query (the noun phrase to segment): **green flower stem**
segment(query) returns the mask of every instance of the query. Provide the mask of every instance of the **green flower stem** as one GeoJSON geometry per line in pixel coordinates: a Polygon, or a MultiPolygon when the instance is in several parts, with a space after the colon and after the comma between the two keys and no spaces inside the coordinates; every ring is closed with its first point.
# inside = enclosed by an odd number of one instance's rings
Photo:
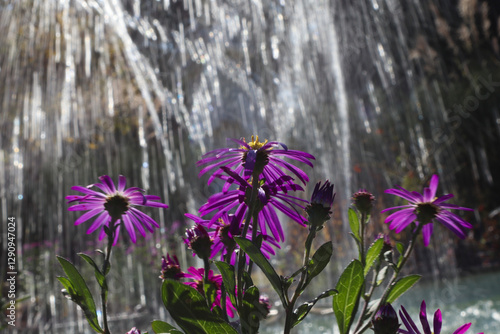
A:
{"type": "MultiPolygon", "coordinates": [[[[103,320],[104,334],[111,334],[108,326],[107,315],[107,281],[106,277],[109,269],[111,265],[110,263],[110,259],[114,238],[116,230],[115,222],[119,219],[115,219],[111,225],[110,232],[110,236],[108,233],[108,243],[102,270],[102,273],[104,277],[104,283],[102,288],[101,286],[101,292],[102,310],[103,320]]],[[[123,221],[120,222],[123,223],[123,221]]]]}
{"type": "Polygon", "coordinates": [[[204,284],[208,284],[209,282],[209,275],[210,265],[208,256],[203,258],[204,268],[204,284]]]}
{"type": "MultiPolygon", "coordinates": [[[[252,229],[252,242],[255,242],[257,235],[257,229],[256,227],[252,229]]],[[[253,267],[253,262],[250,258],[249,260],[248,269],[248,274],[251,275],[253,267]]],[[[255,212],[254,215],[253,220],[255,223],[258,219],[258,212],[255,212]]]]}
{"type": "Polygon", "coordinates": [[[286,315],[285,323],[284,334],[289,334],[292,328],[292,317],[294,309],[295,304],[297,300],[304,290],[305,288],[304,284],[307,274],[307,267],[309,266],[310,258],[309,260],[312,243],[316,235],[316,227],[312,225],[310,230],[305,243],[305,247],[303,263],[303,268],[305,268],[302,272],[299,282],[291,299],[287,305],[282,305],[285,307],[286,315]]]}
{"type": "MultiPolygon", "coordinates": [[[[250,220],[252,219],[256,201],[257,199],[259,183],[259,175],[253,175],[251,197],[249,203],[247,203],[249,209],[247,213],[244,225],[241,236],[245,237],[248,231],[250,220]]],[[[243,299],[242,282],[243,274],[245,266],[245,255],[244,253],[240,248],[238,260],[237,281],[237,306],[239,310],[242,306],[242,297],[243,299]]]]}
{"type": "Polygon", "coordinates": [[[366,223],[365,221],[367,216],[366,215],[363,211],[361,214],[360,231],[360,247],[359,252],[360,256],[360,260],[363,266],[363,269],[366,265],[365,252],[364,248],[365,234],[365,227],[366,223]]]}
{"type": "Polygon", "coordinates": [[[378,261],[376,267],[374,268],[372,281],[371,284],[370,289],[364,298],[364,303],[354,331],[356,333],[361,326],[363,322],[363,318],[365,317],[365,313],[367,309],[372,296],[376,288],[376,284],[381,265],[381,261],[378,261]]]}
{"type": "Polygon", "coordinates": [[[378,304],[377,308],[370,318],[370,319],[359,331],[355,331],[355,334],[360,334],[367,330],[370,325],[380,306],[384,304],[390,291],[392,287],[396,281],[402,269],[406,263],[412,252],[417,238],[423,228],[424,224],[419,224],[413,234],[410,242],[401,262],[394,270],[393,276],[391,278],[378,304]]]}

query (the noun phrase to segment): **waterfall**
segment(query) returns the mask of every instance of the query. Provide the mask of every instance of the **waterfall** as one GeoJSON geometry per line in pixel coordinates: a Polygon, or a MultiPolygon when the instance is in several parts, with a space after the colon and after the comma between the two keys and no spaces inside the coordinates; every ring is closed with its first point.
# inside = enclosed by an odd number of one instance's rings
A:
{"type": "MultiPolygon", "coordinates": [[[[483,208],[467,218],[477,225],[476,239],[485,231],[481,221],[497,207],[499,157],[496,152],[500,139],[498,33],[499,6],[493,1],[460,1],[454,5],[435,0],[364,0],[356,2],[327,0],[176,0],[149,1],[129,0],[7,0],[0,2],[0,215],[3,223],[10,217],[17,218],[18,258],[22,294],[30,297],[20,310],[20,328],[53,332],[83,331],[88,327],[79,310],[62,298],[55,276],[62,274],[55,259],[56,253],[76,262],[76,253],[102,247],[95,235],[85,235],[85,226],[72,226],[76,216],[68,211],[63,197],[71,193],[70,186],[95,183],[100,175],[126,175],[128,183],[160,196],[171,207],[163,212],[149,212],[161,225],[161,230],[134,246],[123,240],[116,253],[117,272],[112,277],[116,298],[111,300],[114,328],[124,331],[155,316],[166,317],[157,293],[160,258],[169,251],[186,252],[178,237],[185,230],[184,212],[194,213],[215,189],[206,185],[194,163],[209,150],[227,145],[225,139],[252,136],[283,142],[291,148],[306,151],[317,157],[314,170],[308,170],[312,183],[328,177],[336,186],[335,221],[325,229],[325,237],[334,240],[339,270],[352,256],[345,226],[345,213],[352,193],[363,187],[376,194],[378,211],[393,202],[382,191],[396,183],[419,191],[433,172],[441,175],[440,192],[453,193],[470,207],[483,208]]],[[[454,253],[446,251],[458,245],[445,230],[435,229],[442,241],[420,255],[432,259],[430,265],[416,261],[413,265],[427,268],[434,277],[452,275],[458,271],[454,253]]],[[[368,231],[371,235],[387,229],[380,215],[375,213],[368,231]]],[[[334,284],[335,267],[324,281],[334,284]]],[[[2,258],[0,272],[5,276],[6,264],[2,258]]],[[[0,242],[3,255],[7,245],[4,237],[0,242]]],[[[472,236],[466,247],[475,247],[472,236]]],[[[184,266],[192,259],[183,255],[184,266]]],[[[2,222],[0,232],[7,233],[2,222]]]]}

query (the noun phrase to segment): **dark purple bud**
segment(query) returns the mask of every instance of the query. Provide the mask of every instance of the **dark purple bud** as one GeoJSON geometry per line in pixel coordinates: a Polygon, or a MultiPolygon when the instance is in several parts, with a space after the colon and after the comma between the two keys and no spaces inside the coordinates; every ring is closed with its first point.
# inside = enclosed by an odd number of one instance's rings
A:
{"type": "Polygon", "coordinates": [[[332,205],[335,197],[335,193],[333,193],[334,185],[327,180],[322,186],[320,181],[316,185],[311,198],[310,204],[305,209],[308,215],[308,220],[310,225],[319,228],[323,226],[324,222],[330,219],[332,205]]]}
{"type": "Polygon", "coordinates": [[[378,311],[372,321],[374,333],[377,334],[396,334],[400,326],[398,321],[398,317],[396,312],[389,302],[381,307],[378,311]]]}

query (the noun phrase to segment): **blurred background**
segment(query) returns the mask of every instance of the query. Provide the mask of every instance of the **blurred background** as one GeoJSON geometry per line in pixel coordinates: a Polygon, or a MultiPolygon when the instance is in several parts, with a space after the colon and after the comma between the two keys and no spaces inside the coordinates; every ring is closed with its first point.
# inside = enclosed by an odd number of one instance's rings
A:
{"type": "MultiPolygon", "coordinates": [[[[334,240],[334,258],[305,299],[335,285],[342,268],[356,255],[348,233],[347,214],[351,194],[364,187],[377,197],[368,235],[388,232],[381,209],[400,203],[382,191],[396,184],[420,192],[433,173],[441,176],[438,194],[455,193],[456,203],[475,210],[462,216],[475,226],[463,241],[439,225],[428,248],[418,245],[407,270],[425,275],[415,294],[402,301],[415,315],[424,295],[428,301],[428,312],[443,308],[444,328],[450,331],[472,320],[471,332],[500,333],[500,294],[498,290],[500,255],[500,3],[495,0],[336,0],[0,0],[0,217],[1,246],[0,275],[7,280],[7,218],[15,217],[17,224],[17,297],[29,297],[18,305],[15,333],[89,333],[89,328],[79,309],[63,297],[56,276],[63,274],[55,257],[56,253],[75,262],[88,278],[94,274],[75,254],[80,251],[95,255],[94,249],[104,247],[95,234],[86,235],[88,224],[72,226],[80,213],[68,212],[64,197],[75,193],[70,186],[96,183],[100,175],[108,174],[117,182],[119,173],[127,177],[128,186],[137,186],[161,197],[170,207],[166,210],[146,210],[162,227],[134,244],[122,237],[113,255],[110,308],[113,332],[125,332],[134,326],[146,331],[152,319],[169,319],[159,299],[161,255],[177,253],[184,269],[195,262],[180,237],[189,225],[183,213],[194,213],[221,185],[206,186],[207,177],[199,177],[195,162],[207,151],[230,145],[225,139],[257,136],[261,139],[277,140],[316,156],[314,169],[304,168],[312,180],[302,197],[309,198],[315,182],[329,178],[337,191],[334,216],[317,241],[334,240]]],[[[284,276],[298,269],[306,231],[284,220],[288,238],[273,263],[284,276]]],[[[302,333],[335,333],[332,314],[316,315],[296,331],[302,333]]],[[[268,320],[267,333],[277,332],[272,326],[280,317],[268,320]]],[[[408,236],[390,234],[393,241],[406,241],[408,236]]],[[[327,313],[331,304],[318,307],[327,313]]],[[[1,299],[6,301],[6,284],[1,299]]]]}

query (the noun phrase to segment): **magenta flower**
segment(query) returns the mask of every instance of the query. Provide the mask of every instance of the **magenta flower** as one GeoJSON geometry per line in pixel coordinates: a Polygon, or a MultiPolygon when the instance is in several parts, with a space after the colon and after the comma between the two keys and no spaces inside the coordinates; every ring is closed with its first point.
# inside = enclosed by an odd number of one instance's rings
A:
{"type": "MultiPolygon", "coordinates": [[[[277,242],[284,241],[284,233],[276,211],[277,210],[283,213],[287,216],[304,227],[306,219],[299,213],[296,207],[306,209],[300,202],[307,202],[307,201],[287,194],[285,191],[292,190],[303,190],[300,186],[293,184],[293,186],[287,183],[280,186],[275,182],[272,183],[262,182],[258,190],[257,203],[259,228],[263,235],[271,235],[277,242]],[[267,229],[271,232],[268,234],[267,229]]],[[[238,184],[240,188],[216,194],[210,197],[207,203],[200,207],[199,212],[203,216],[214,211],[218,211],[210,220],[211,224],[224,215],[229,213],[232,209],[236,209],[235,216],[240,216],[243,218],[248,210],[248,203],[246,203],[252,190],[252,186],[237,174],[226,167],[220,167],[232,178],[232,182],[238,184]]],[[[291,177],[287,176],[282,176],[281,180],[290,181],[291,177]]]]}
{"type": "Polygon", "coordinates": [[[312,167],[314,165],[309,161],[316,159],[312,155],[301,151],[289,150],[285,144],[275,141],[269,142],[266,140],[263,142],[259,142],[258,136],[252,136],[252,141],[248,143],[244,140],[228,139],[241,146],[238,148],[225,148],[214,150],[205,154],[200,161],[196,162],[198,166],[207,166],[200,171],[199,175],[202,175],[211,170],[216,169],[208,181],[209,185],[216,178],[224,173],[219,167],[224,166],[234,169],[235,173],[247,179],[257,170],[258,175],[262,174],[263,177],[270,182],[278,181],[281,177],[286,175],[283,169],[292,173],[305,184],[309,179],[306,173],[283,159],[287,158],[304,163],[312,167]],[[280,145],[283,149],[279,149],[280,145]]]}
{"type": "Polygon", "coordinates": [[[145,206],[163,208],[168,208],[168,205],[154,201],[160,200],[160,197],[152,195],[143,195],[144,190],[136,187],[125,189],[126,183],[126,178],[120,174],[119,178],[118,187],[117,189],[109,176],[105,175],[99,178],[100,183],[92,184],[86,187],[80,186],[74,186],[70,189],[83,193],[85,195],[73,195],[65,196],[69,203],[77,202],[79,203],[68,208],[69,211],[88,211],[75,221],[76,226],[96,216],[98,216],[87,231],[87,235],[100,228],[99,240],[102,240],[106,234],[105,227],[110,228],[110,223],[114,223],[115,231],[113,246],[117,242],[122,221],[133,243],[136,243],[136,228],[142,236],[146,236],[144,227],[152,233],[154,227],[159,227],[158,223],[142,212],[135,208],[137,206],[145,206]],[[93,187],[99,188],[102,192],[89,189],[93,187]]]}
{"type": "MultiPolygon", "coordinates": [[[[402,329],[399,329],[399,333],[404,334],[440,334],[442,325],[442,317],[440,309],[437,310],[434,315],[433,326],[433,331],[431,331],[429,323],[427,319],[426,308],[425,301],[422,301],[419,315],[421,324],[422,325],[423,333],[419,331],[416,325],[409,315],[405,308],[401,305],[401,310],[399,313],[402,321],[406,328],[406,330],[402,329]]],[[[470,327],[472,323],[468,323],[461,326],[451,334],[464,334],[470,327]]],[[[478,334],[484,334],[483,332],[478,334]]]]}
{"type": "Polygon", "coordinates": [[[461,228],[472,228],[471,224],[465,221],[457,215],[447,210],[449,209],[464,210],[472,211],[472,209],[445,203],[445,201],[453,197],[451,193],[440,197],[435,197],[438,184],[438,175],[433,175],[431,179],[429,187],[424,188],[423,195],[415,191],[411,192],[399,186],[394,189],[388,189],[384,192],[395,195],[407,200],[410,204],[385,209],[380,212],[384,212],[395,209],[403,208],[403,210],[398,211],[390,215],[385,219],[385,223],[390,223],[389,229],[394,229],[396,233],[399,233],[411,223],[414,222],[418,225],[423,224],[422,232],[425,246],[429,245],[430,240],[433,230],[433,223],[436,221],[442,224],[453,232],[463,240],[466,235],[461,228]]]}
{"type": "Polygon", "coordinates": [[[387,303],[379,308],[372,321],[373,327],[375,334],[396,334],[400,326],[396,312],[390,303],[387,303]]]}
{"type": "MultiPolygon", "coordinates": [[[[234,236],[240,236],[242,231],[242,217],[233,215],[224,215],[216,221],[212,223],[211,220],[206,220],[191,214],[186,214],[184,215],[196,223],[207,227],[208,228],[216,228],[207,232],[213,242],[210,258],[213,258],[220,254],[220,258],[222,261],[229,251],[231,254],[230,264],[234,265],[236,261],[236,253],[233,251],[240,248],[239,247],[234,239],[234,236]]],[[[280,248],[279,244],[277,242],[272,236],[262,235],[262,241],[261,250],[264,256],[269,259],[271,255],[276,255],[273,247],[280,248]]],[[[248,240],[252,240],[252,227],[250,226],[246,236],[248,240]]],[[[257,237],[262,234],[258,232],[257,237]]]]}
{"type": "Polygon", "coordinates": [[[325,222],[330,219],[331,210],[335,196],[334,191],[333,193],[334,185],[327,180],[322,186],[320,181],[316,185],[312,194],[310,204],[304,209],[307,213],[308,217],[308,221],[311,226],[315,226],[317,228],[321,228],[325,222]]]}
{"type": "MultiPolygon", "coordinates": [[[[205,294],[203,286],[204,276],[204,269],[200,268],[190,267],[188,269],[188,273],[185,273],[184,277],[194,280],[191,282],[184,282],[184,284],[191,286],[204,296],[205,294]]],[[[222,280],[222,275],[214,275],[213,271],[209,269],[208,280],[208,284],[212,285],[216,292],[215,295],[215,299],[211,307],[212,310],[216,306],[221,307],[221,300],[222,292],[221,288],[223,279],[222,280]]],[[[228,316],[232,318],[235,314],[236,309],[231,302],[229,296],[226,296],[226,307],[228,316]]]]}
{"type": "Polygon", "coordinates": [[[134,326],[131,330],[126,333],[127,334],[141,334],[141,331],[139,330],[135,327],[134,326]]]}

